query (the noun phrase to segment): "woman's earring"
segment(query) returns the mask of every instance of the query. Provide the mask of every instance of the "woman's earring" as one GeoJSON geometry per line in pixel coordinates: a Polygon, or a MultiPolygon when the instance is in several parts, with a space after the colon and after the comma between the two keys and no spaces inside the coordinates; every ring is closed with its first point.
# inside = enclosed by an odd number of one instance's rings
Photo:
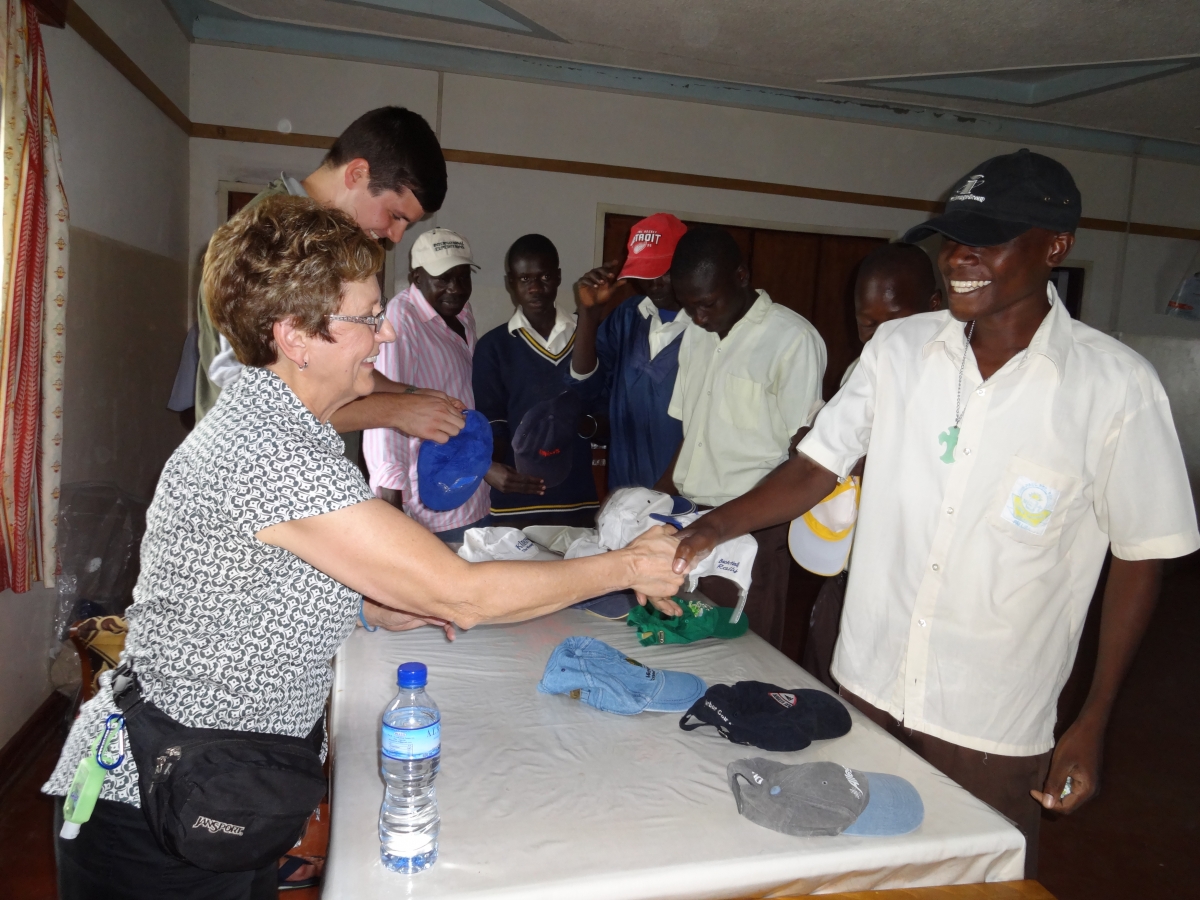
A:
{"type": "Polygon", "coordinates": [[[308,365],[309,365],[309,361],[306,359],[303,363],[299,368],[301,370],[307,369],[308,365]]]}

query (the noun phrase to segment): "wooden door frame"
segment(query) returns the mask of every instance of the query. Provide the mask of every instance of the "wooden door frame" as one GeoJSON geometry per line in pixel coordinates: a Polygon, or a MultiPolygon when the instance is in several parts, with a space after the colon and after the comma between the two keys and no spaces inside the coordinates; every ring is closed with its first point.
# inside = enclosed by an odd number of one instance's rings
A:
{"type": "Polygon", "coordinates": [[[604,235],[605,217],[610,214],[646,217],[659,212],[668,212],[683,220],[718,225],[770,230],[885,239],[891,241],[898,240],[902,233],[894,229],[853,228],[820,224],[764,220],[715,214],[620,204],[598,203],[595,218],[594,263],[597,267],[607,261],[602,259],[604,235]]]}

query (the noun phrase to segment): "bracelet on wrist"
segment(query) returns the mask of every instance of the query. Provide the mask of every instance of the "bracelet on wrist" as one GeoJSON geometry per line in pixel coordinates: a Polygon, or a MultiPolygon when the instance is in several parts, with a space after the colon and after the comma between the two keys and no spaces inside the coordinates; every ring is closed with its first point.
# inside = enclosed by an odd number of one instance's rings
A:
{"type": "Polygon", "coordinates": [[[379,626],[377,625],[373,626],[368,623],[365,617],[365,598],[360,597],[359,619],[364,629],[370,632],[374,632],[378,630],[379,626]]]}

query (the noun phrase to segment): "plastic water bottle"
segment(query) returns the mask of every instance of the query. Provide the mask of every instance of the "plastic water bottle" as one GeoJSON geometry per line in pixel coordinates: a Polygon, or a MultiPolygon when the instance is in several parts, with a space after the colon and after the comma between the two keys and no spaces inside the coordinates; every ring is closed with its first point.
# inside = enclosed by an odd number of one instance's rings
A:
{"type": "Polygon", "coordinates": [[[397,676],[399,692],[383,714],[382,729],[381,771],[386,787],[379,822],[382,862],[388,869],[409,874],[429,869],[437,859],[440,821],[434,784],[440,761],[440,711],[426,692],[427,668],[423,663],[409,662],[399,666],[397,676]]]}

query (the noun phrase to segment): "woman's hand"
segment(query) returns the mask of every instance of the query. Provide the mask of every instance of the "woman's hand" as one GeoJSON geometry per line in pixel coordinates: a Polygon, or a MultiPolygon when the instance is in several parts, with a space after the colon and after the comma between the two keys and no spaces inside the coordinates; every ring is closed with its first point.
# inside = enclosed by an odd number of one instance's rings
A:
{"type": "Polygon", "coordinates": [[[679,540],[674,535],[675,529],[666,525],[660,525],[649,530],[618,552],[626,555],[634,576],[631,586],[637,594],[639,603],[645,605],[648,597],[656,608],[671,615],[680,615],[682,611],[670,598],[678,591],[683,581],[684,571],[677,573],[671,570],[679,540]]]}
{"type": "Polygon", "coordinates": [[[382,627],[386,630],[397,632],[411,630],[427,625],[441,627],[450,641],[455,640],[456,635],[453,624],[442,619],[415,615],[378,604],[369,598],[364,597],[363,615],[368,625],[382,627]]]}

